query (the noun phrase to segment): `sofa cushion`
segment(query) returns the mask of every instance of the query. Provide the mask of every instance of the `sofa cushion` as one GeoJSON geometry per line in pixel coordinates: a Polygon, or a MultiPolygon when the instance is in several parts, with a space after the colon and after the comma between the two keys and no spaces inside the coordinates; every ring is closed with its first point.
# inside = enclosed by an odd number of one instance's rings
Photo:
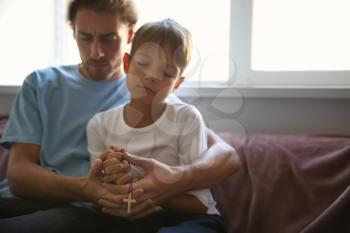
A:
{"type": "Polygon", "coordinates": [[[236,135],[229,133],[220,133],[221,137],[236,148],[242,163],[241,169],[213,188],[214,196],[218,203],[218,207],[222,214],[227,225],[229,233],[281,232],[285,233],[298,232],[350,232],[350,224],[344,216],[349,216],[350,200],[350,137],[332,136],[284,135],[268,135],[264,134],[246,135],[236,135]]]}
{"type": "MultiPolygon", "coordinates": [[[[9,151],[0,146],[0,181],[1,181],[5,178],[7,170],[8,157],[9,151]]],[[[8,117],[6,116],[0,116],[0,139],[1,137],[8,119],[8,117]]]]}

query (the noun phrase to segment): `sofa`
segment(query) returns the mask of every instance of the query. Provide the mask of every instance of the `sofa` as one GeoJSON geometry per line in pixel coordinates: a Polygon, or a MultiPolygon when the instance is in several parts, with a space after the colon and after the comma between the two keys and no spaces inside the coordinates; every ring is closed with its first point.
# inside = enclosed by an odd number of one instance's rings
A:
{"type": "Polygon", "coordinates": [[[236,135],[229,133],[220,133],[221,137],[236,148],[242,163],[241,169],[236,173],[222,181],[213,189],[215,199],[227,225],[228,233],[341,233],[350,232],[350,136],[332,135],[288,135],[266,134],[236,135]]]}
{"type": "MultiPolygon", "coordinates": [[[[0,181],[2,181],[6,176],[7,169],[8,155],[8,151],[4,149],[4,148],[0,146],[0,181]]],[[[0,139],[4,130],[8,117],[6,116],[0,116],[0,139]]]]}
{"type": "MultiPolygon", "coordinates": [[[[215,186],[212,190],[219,209],[224,219],[228,233],[334,233],[350,232],[350,136],[342,135],[301,135],[256,134],[240,135],[227,132],[220,132],[219,135],[227,142],[236,148],[241,161],[241,169],[215,186]]],[[[8,157],[8,151],[0,148],[0,180],[5,179],[8,157]]],[[[7,121],[7,117],[0,117],[0,136],[7,121]]]]}

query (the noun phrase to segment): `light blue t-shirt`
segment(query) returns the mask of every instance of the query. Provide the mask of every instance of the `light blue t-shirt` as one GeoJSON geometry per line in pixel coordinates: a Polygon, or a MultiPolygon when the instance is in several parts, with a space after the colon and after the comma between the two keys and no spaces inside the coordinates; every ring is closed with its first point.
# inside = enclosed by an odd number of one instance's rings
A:
{"type": "MultiPolygon", "coordinates": [[[[107,110],[113,107],[119,106],[129,101],[130,96],[126,86],[125,76],[117,80],[102,82],[94,81],[86,79],[79,73],[77,65],[67,66],[53,67],[33,72],[26,78],[20,91],[17,96],[11,112],[9,120],[1,140],[1,145],[9,149],[12,143],[29,143],[41,145],[40,156],[40,160],[41,166],[45,167],[55,172],[69,176],[82,176],[87,175],[90,167],[89,155],[87,149],[86,126],[89,120],[93,117],[95,113],[107,110]]],[[[11,196],[8,190],[7,182],[5,179],[0,185],[0,196],[11,196]]]]}

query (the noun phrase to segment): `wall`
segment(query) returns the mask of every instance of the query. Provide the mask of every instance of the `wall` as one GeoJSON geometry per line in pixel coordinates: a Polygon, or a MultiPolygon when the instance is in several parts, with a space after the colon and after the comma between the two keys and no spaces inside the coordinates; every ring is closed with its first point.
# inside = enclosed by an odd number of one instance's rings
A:
{"type": "Polygon", "coordinates": [[[10,111],[12,104],[14,100],[14,94],[2,93],[0,91],[0,115],[8,115],[10,111]]]}
{"type": "Polygon", "coordinates": [[[235,109],[235,100],[231,98],[223,98],[216,100],[214,106],[212,98],[203,98],[194,102],[204,116],[207,123],[210,127],[220,131],[232,131],[246,133],[258,132],[259,133],[300,133],[329,134],[350,134],[350,99],[322,99],[268,98],[245,98],[240,109],[235,112],[223,111],[225,109],[235,109]]]}
{"type": "MultiPolygon", "coordinates": [[[[245,133],[250,133],[254,132],[261,133],[301,133],[332,134],[350,134],[350,98],[277,98],[245,97],[244,95],[239,98],[231,97],[218,97],[214,98],[210,97],[181,97],[184,101],[191,103],[198,107],[203,115],[205,120],[210,127],[218,131],[231,131],[245,133]]],[[[0,93],[0,114],[8,114],[15,96],[13,93],[0,93]]]]}

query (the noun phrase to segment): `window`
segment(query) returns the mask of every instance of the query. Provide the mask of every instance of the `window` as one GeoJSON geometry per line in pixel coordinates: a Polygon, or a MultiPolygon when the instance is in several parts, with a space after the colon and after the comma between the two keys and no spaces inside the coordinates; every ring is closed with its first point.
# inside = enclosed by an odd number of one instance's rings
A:
{"type": "MultiPolygon", "coordinates": [[[[66,21],[66,11],[69,0],[34,0],[30,1],[14,0],[0,0],[0,26],[2,30],[0,48],[2,55],[0,59],[2,65],[2,77],[0,81],[0,86],[21,85],[23,80],[31,71],[53,65],[80,63],[80,59],[71,30],[66,21]]],[[[202,0],[199,5],[197,0],[174,0],[170,1],[158,0],[135,0],[140,12],[139,25],[147,21],[151,21],[169,17],[173,18],[188,28],[192,33],[194,41],[194,49],[192,62],[186,72],[189,82],[195,83],[202,82],[208,83],[213,82],[218,83],[227,81],[229,69],[229,55],[228,50],[229,44],[230,0],[219,0],[213,7],[213,2],[209,0],[202,0]],[[192,14],[195,9],[196,15],[192,14]]]]}
{"type": "MultiPolygon", "coordinates": [[[[350,20],[350,2],[345,0],[222,0],[214,2],[209,0],[198,1],[194,0],[135,0],[140,10],[139,26],[145,22],[169,17],[173,18],[185,26],[193,33],[194,47],[192,62],[186,72],[188,79],[187,84],[203,87],[211,87],[216,86],[220,88],[229,86],[252,89],[267,88],[350,88],[350,32],[347,25],[350,20]]],[[[65,19],[68,0],[34,0],[30,1],[12,0],[0,0],[0,26],[2,30],[0,41],[2,72],[0,86],[21,85],[23,78],[33,70],[51,65],[80,63],[79,55],[70,29],[65,19]]]]}
{"type": "Polygon", "coordinates": [[[339,0],[320,1],[318,0],[255,0],[253,4],[252,43],[251,64],[252,70],[271,71],[294,71],[311,70],[315,71],[330,70],[350,70],[350,30],[347,30],[350,19],[350,5],[349,1],[339,0]]]}
{"type": "MultiPolygon", "coordinates": [[[[227,82],[229,77],[229,64],[230,66],[229,45],[230,7],[230,0],[223,0],[217,1],[213,6],[213,1],[207,0],[203,0],[199,2],[195,0],[174,0],[170,1],[158,0],[134,0],[139,10],[139,17],[138,27],[146,22],[159,20],[165,18],[173,18],[191,31],[193,39],[194,48],[191,63],[184,73],[188,80],[184,83],[195,85],[201,83],[202,85],[215,83],[215,84],[227,82]],[[194,9],[196,12],[194,15],[194,9]]],[[[79,62],[80,60],[74,41],[71,35],[70,29],[66,27],[67,43],[66,47],[70,55],[65,57],[66,63],[70,64],[79,62]]]]}
{"type": "Polygon", "coordinates": [[[193,37],[194,49],[191,63],[186,71],[186,78],[193,83],[205,82],[214,83],[222,83],[227,81],[229,76],[229,37],[230,15],[230,0],[223,0],[217,1],[203,0],[199,2],[196,0],[176,0],[172,1],[156,0],[135,0],[140,10],[140,25],[144,22],[157,20],[165,18],[173,18],[191,31],[193,37]]]}
{"type": "Polygon", "coordinates": [[[232,52],[238,73],[235,82],[238,86],[254,87],[259,86],[270,86],[289,87],[293,86],[320,87],[339,87],[350,86],[350,33],[348,29],[350,2],[346,0],[256,0],[233,0],[233,29],[232,52]],[[240,6],[240,12],[234,8],[240,6]]]}
{"type": "Polygon", "coordinates": [[[53,12],[54,8],[54,2],[46,0],[33,0],[29,1],[17,0],[0,0],[0,26],[1,30],[0,45],[1,57],[0,55],[1,72],[0,85],[21,85],[23,78],[34,69],[44,67],[50,64],[55,64],[56,60],[55,53],[55,20],[53,12]]]}

